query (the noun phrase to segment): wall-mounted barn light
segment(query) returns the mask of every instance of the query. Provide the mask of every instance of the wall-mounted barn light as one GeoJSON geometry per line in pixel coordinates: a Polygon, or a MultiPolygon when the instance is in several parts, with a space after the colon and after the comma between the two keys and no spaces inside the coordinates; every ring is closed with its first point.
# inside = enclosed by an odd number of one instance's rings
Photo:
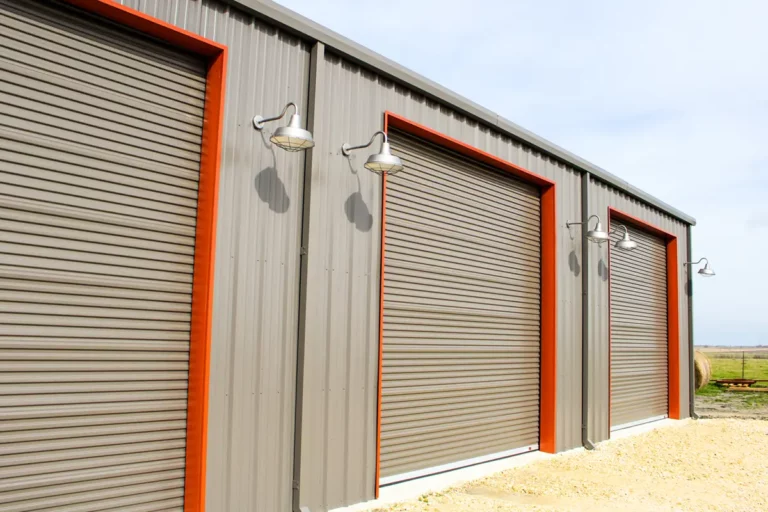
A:
{"type": "Polygon", "coordinates": [[[593,218],[597,220],[596,224],[595,229],[587,231],[586,235],[587,239],[591,241],[596,243],[601,244],[609,239],[609,234],[605,231],[603,229],[600,219],[598,215],[591,215],[586,222],[567,222],[566,225],[569,229],[573,225],[582,225],[586,224],[588,228],[590,222],[593,218]]]}
{"type": "Polygon", "coordinates": [[[628,231],[627,227],[619,224],[618,228],[619,227],[624,229],[624,235],[622,240],[616,242],[615,247],[622,250],[629,251],[633,250],[637,247],[637,243],[635,241],[631,240],[628,231]]]}
{"type": "Polygon", "coordinates": [[[685,262],[683,266],[690,265],[697,265],[702,262],[706,262],[704,267],[697,272],[704,277],[711,277],[716,275],[714,271],[710,266],[709,262],[707,258],[702,258],[695,262],[685,262]]]}
{"type": "Polygon", "coordinates": [[[296,152],[308,149],[314,146],[314,141],[311,133],[300,126],[300,117],[297,106],[292,102],[287,104],[281,114],[267,119],[257,115],[253,119],[253,125],[258,130],[263,130],[265,123],[281,119],[286,113],[289,107],[293,106],[294,112],[290,119],[288,126],[277,128],[270,138],[272,143],[289,152],[296,152]]]}
{"type": "Polygon", "coordinates": [[[367,144],[355,146],[350,146],[346,143],[342,145],[342,152],[345,156],[349,157],[351,151],[370,147],[377,135],[382,134],[383,140],[379,153],[370,155],[364,167],[372,172],[379,174],[393,174],[401,171],[404,167],[401,160],[396,156],[392,155],[388,141],[387,134],[382,131],[376,131],[367,144]]]}

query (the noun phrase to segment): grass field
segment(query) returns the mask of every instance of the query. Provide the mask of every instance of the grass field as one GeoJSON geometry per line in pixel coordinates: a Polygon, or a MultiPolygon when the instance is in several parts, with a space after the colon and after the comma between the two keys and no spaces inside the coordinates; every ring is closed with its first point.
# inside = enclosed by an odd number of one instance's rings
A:
{"type": "MultiPolygon", "coordinates": [[[[714,349],[710,350],[705,348],[700,350],[710,358],[712,369],[712,378],[710,384],[697,392],[698,396],[716,397],[720,400],[728,400],[732,398],[741,402],[746,407],[757,407],[768,406],[768,392],[754,393],[729,392],[714,384],[714,380],[742,378],[742,361],[741,354],[731,350],[727,351],[714,349]]],[[[768,379],[768,359],[762,358],[755,358],[756,355],[766,355],[765,351],[761,351],[747,352],[744,368],[744,377],[748,379],[768,379]]],[[[759,387],[768,387],[768,382],[758,383],[759,387]]]]}

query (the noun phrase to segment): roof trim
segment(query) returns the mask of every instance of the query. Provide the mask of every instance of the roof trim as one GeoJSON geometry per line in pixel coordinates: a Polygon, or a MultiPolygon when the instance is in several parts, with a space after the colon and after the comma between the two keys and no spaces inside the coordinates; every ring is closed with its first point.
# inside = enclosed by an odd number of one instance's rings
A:
{"type": "Polygon", "coordinates": [[[222,0],[225,2],[311,42],[322,42],[329,49],[396,82],[404,85],[463,114],[533,147],[584,172],[589,172],[596,178],[690,225],[696,225],[696,219],[647,193],[609,172],[475,103],[420,75],[298,14],[270,0],[222,0]]]}

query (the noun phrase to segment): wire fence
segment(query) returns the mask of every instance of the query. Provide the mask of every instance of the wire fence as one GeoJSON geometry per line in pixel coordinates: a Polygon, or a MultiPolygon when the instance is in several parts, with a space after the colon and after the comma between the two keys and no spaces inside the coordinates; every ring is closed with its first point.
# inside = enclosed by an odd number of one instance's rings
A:
{"type": "Polygon", "coordinates": [[[747,349],[731,349],[697,347],[697,351],[701,352],[710,359],[712,374],[712,380],[727,379],[740,379],[755,380],[761,383],[768,383],[768,348],[759,347],[747,349]]]}

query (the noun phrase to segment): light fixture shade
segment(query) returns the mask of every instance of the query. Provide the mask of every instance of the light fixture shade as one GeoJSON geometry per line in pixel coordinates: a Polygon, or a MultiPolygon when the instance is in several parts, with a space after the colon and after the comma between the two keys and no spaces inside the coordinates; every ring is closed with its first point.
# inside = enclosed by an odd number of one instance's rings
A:
{"type": "Polygon", "coordinates": [[[625,233],[622,240],[616,242],[615,247],[622,250],[629,251],[633,250],[637,247],[637,243],[635,241],[631,240],[628,233],[625,233]]]}
{"type": "Polygon", "coordinates": [[[601,244],[609,239],[609,234],[603,230],[602,225],[599,221],[594,230],[587,231],[587,238],[591,241],[601,244]]]}
{"type": "Polygon", "coordinates": [[[393,174],[403,170],[404,167],[401,160],[398,157],[391,154],[390,145],[388,142],[383,142],[379,153],[370,156],[364,166],[367,169],[378,174],[393,174]]]}
{"type": "Polygon", "coordinates": [[[279,127],[269,139],[272,143],[285,150],[291,152],[295,152],[305,150],[314,146],[314,141],[311,133],[300,127],[300,114],[293,114],[287,127],[279,127]]]}
{"type": "Polygon", "coordinates": [[[716,275],[714,271],[710,266],[708,262],[707,261],[704,268],[700,269],[698,272],[699,274],[705,277],[711,277],[716,275]]]}

